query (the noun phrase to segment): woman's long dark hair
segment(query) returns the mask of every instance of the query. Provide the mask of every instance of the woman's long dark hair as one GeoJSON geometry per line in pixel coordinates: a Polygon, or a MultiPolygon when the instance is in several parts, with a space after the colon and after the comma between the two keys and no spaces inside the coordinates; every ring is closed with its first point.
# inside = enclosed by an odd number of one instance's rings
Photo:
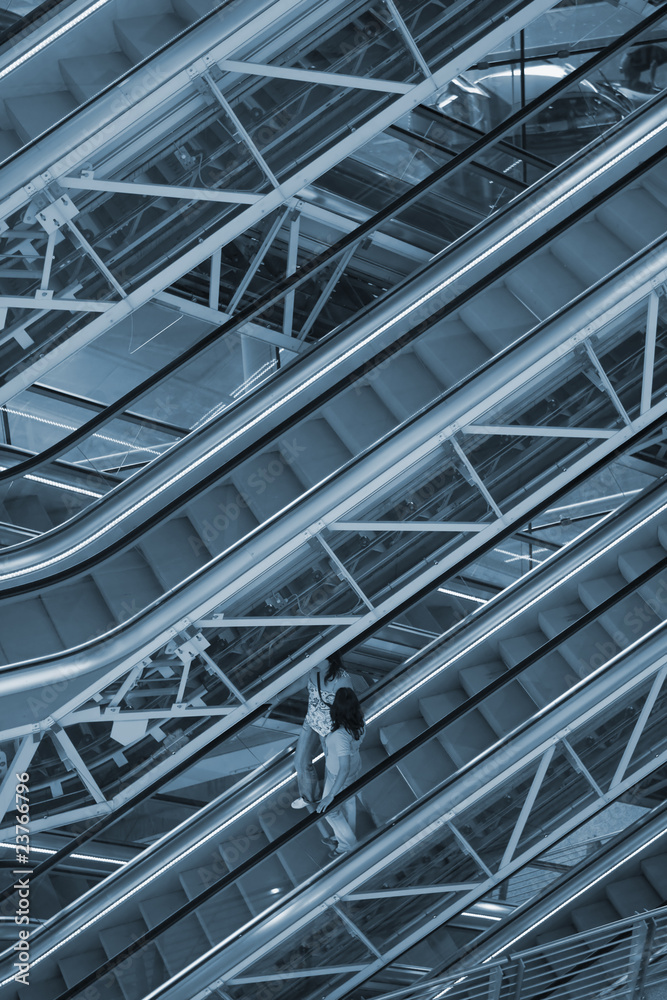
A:
{"type": "Polygon", "coordinates": [[[345,669],[339,652],[334,652],[327,656],[328,668],[324,678],[325,683],[328,683],[335,679],[345,669]]]}
{"type": "Polygon", "coordinates": [[[333,732],[340,728],[344,728],[355,740],[359,740],[364,731],[365,723],[362,708],[356,694],[351,687],[341,687],[336,692],[333,703],[330,708],[333,732]]]}

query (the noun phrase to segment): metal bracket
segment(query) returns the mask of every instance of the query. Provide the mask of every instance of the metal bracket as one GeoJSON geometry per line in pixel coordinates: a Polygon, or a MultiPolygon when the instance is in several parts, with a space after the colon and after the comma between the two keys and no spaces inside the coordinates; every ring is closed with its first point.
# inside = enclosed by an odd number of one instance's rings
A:
{"type": "Polygon", "coordinates": [[[36,215],[36,219],[43,228],[48,234],[55,232],[61,229],[63,225],[75,218],[79,213],[78,209],[71,200],[68,195],[63,195],[55,202],[40,210],[36,215]]]}

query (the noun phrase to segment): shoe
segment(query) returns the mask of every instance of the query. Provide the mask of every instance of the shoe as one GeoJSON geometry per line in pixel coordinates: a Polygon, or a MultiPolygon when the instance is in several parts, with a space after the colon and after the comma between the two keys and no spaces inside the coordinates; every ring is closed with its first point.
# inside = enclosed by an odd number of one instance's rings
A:
{"type": "Polygon", "coordinates": [[[342,849],[338,847],[329,852],[328,857],[329,860],[334,860],[349,853],[348,849],[342,849]]]}
{"type": "Polygon", "coordinates": [[[331,850],[336,850],[338,847],[338,842],[335,838],[324,836],[321,839],[323,844],[331,850]]]}
{"type": "Polygon", "coordinates": [[[291,802],[291,807],[294,809],[302,809],[307,807],[310,803],[303,798],[299,797],[291,802]]]}

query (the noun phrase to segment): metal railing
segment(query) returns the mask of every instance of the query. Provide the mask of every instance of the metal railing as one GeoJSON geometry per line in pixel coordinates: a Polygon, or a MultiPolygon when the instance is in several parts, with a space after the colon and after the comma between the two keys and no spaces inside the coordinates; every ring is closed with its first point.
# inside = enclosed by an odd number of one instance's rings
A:
{"type": "Polygon", "coordinates": [[[667,982],[667,906],[666,906],[513,954],[509,959],[482,964],[469,972],[440,978],[435,981],[382,994],[378,1000],[466,1000],[526,1000],[538,997],[550,1000],[566,995],[573,1000],[588,1000],[593,997],[621,1000],[639,1000],[650,987],[667,982]]]}

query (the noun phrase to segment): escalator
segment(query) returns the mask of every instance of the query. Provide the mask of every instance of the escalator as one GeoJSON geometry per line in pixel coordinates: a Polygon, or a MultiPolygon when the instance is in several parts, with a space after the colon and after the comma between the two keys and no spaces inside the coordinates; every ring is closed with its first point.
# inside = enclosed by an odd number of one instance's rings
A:
{"type": "MultiPolygon", "coordinates": [[[[404,15],[369,2],[341,3],[314,10],[307,3],[197,4],[183,0],[180,11],[156,0],[140,19],[124,0],[109,0],[89,7],[50,35],[48,67],[60,66],[47,98],[36,102],[18,78],[28,73],[33,89],[42,63],[38,41],[5,76],[5,132],[24,121],[25,134],[49,130],[3,166],[5,198],[0,206],[10,253],[0,283],[10,313],[2,339],[5,374],[3,402],[93,340],[120,323],[120,339],[131,338],[133,314],[137,313],[137,328],[155,337],[185,314],[184,332],[198,334],[187,313],[154,301],[173,282],[231,243],[230,260],[262,240],[305,188],[447,80],[452,57],[466,63],[551,5],[545,0],[511,4],[501,13],[494,3],[472,11],[463,4],[412,3],[404,15]],[[54,62],[54,52],[92,34],[91,49],[103,37],[109,52],[54,62]],[[126,58],[140,63],[123,75],[126,58]],[[84,95],[87,104],[72,113],[84,95]],[[148,54],[164,42],[158,56],[148,54]],[[24,189],[26,176],[36,180],[24,189]]],[[[266,348],[291,342],[290,331],[267,330],[248,350],[267,363],[276,353],[266,348]]],[[[212,296],[206,319],[220,317],[219,296],[212,296]]],[[[262,365],[248,361],[252,374],[262,365]]]]}
{"type": "MultiPolygon", "coordinates": [[[[398,360],[388,352],[396,335],[416,337],[399,324],[377,343],[347,361],[337,358],[337,350],[355,342],[357,351],[360,334],[368,330],[368,322],[350,331],[348,341],[300,367],[284,388],[290,392],[308,379],[311,373],[337,359],[330,373],[319,372],[317,393],[353,371],[355,362],[368,358],[364,388],[348,394],[344,416],[338,416],[333,405],[321,426],[321,460],[328,471],[339,467],[372,441],[452,387],[535,326],[536,321],[549,316],[664,232],[666,213],[662,202],[661,169],[659,164],[624,192],[614,191],[606,203],[565,230],[553,233],[550,247],[539,245],[530,264],[522,262],[483,294],[477,293],[475,304],[466,299],[458,311],[451,307],[444,322],[433,321],[430,338],[423,335],[398,360]],[[388,348],[383,366],[378,367],[372,353],[380,346],[388,348]],[[360,416],[365,405],[369,407],[372,419],[360,416]],[[360,437],[358,428],[368,422],[369,430],[360,437]],[[503,326],[499,327],[496,317],[504,309],[503,326]]],[[[39,524],[60,523],[67,514],[68,503],[62,503],[56,489],[49,492],[47,483],[37,512],[31,517],[31,508],[25,503],[27,528],[34,531],[39,524]]],[[[99,461],[111,435],[95,435],[76,442],[62,458],[89,471],[88,463],[99,461]]],[[[321,479],[318,469],[301,471],[295,461],[291,470],[301,481],[285,488],[278,501],[293,497],[301,487],[310,487],[321,479]]],[[[35,485],[26,488],[5,472],[5,493],[11,503],[13,494],[34,496],[35,485]]],[[[412,293],[434,286],[443,273],[441,264],[433,265],[412,293]]],[[[390,299],[374,317],[378,324],[406,299],[406,293],[396,302],[390,299]]],[[[490,238],[508,228],[504,218],[502,229],[497,221],[483,244],[488,257],[490,238]]],[[[304,402],[316,396],[315,390],[301,387],[294,400],[304,402]]],[[[160,450],[159,427],[144,447],[160,450]]],[[[50,466],[31,466],[43,478],[50,478],[50,466]]],[[[238,423],[247,424],[251,410],[242,408],[238,423]]],[[[253,513],[260,521],[267,515],[261,502],[253,513]]],[[[481,244],[475,243],[459,261],[466,261],[481,244]]],[[[239,487],[238,483],[231,492],[234,505],[239,503],[239,487]]],[[[112,475],[114,456],[107,456],[107,474],[112,475]]],[[[163,385],[154,391],[156,399],[165,394],[163,385]]],[[[18,565],[6,551],[7,564],[18,565]]],[[[249,447],[248,427],[242,445],[249,447]]],[[[267,460],[285,461],[271,453],[267,460]]],[[[263,413],[269,401],[264,397],[261,404],[263,413]]],[[[508,215],[517,227],[517,216],[508,215]]],[[[151,488],[142,481],[142,492],[151,488]]],[[[3,520],[12,523],[8,512],[3,520]]]]}
{"type": "MultiPolygon", "coordinates": [[[[655,368],[648,383],[641,335],[653,286],[642,256],[517,345],[476,377],[393,436],[280,517],[275,527],[258,528],[257,512],[270,516],[275,509],[259,507],[269,499],[291,503],[296,475],[285,462],[275,489],[257,491],[246,509],[236,499],[263,467],[271,477],[285,448],[300,440],[298,426],[249,459],[225,486],[218,481],[127,549],[127,537],[103,564],[97,558],[46,585],[47,565],[23,593],[5,597],[2,641],[7,660],[24,660],[29,643],[44,659],[4,673],[5,704],[14,712],[11,739],[23,736],[32,710],[67,727],[93,777],[88,784],[47,789],[39,807],[53,813],[56,797],[67,808],[88,808],[91,793],[102,812],[131,776],[143,782],[154,756],[152,731],[143,730],[123,753],[101,760],[87,748],[77,715],[92,684],[97,706],[84,709],[109,738],[113,715],[104,717],[109,708],[125,711],[151,673],[161,687],[168,716],[174,701],[188,703],[162,725],[182,751],[230,727],[297,679],[307,668],[306,654],[339,646],[406,601],[512,523],[522,524],[533,504],[546,502],[580,473],[660,417],[664,333],[659,306],[656,312],[655,368]],[[180,551],[186,568],[228,548],[245,527],[254,556],[250,568],[243,545],[216,561],[181,589],[180,551]],[[444,466],[443,445],[453,421],[463,436],[452,443],[444,466]],[[26,703],[26,692],[47,686],[50,701],[26,703]],[[74,652],[61,655],[62,648],[85,641],[95,630],[102,635],[74,652]],[[586,326],[597,347],[589,353],[577,332],[586,326]],[[446,534],[422,529],[434,520],[451,524],[446,534]],[[52,684],[55,664],[66,680],[61,691],[52,684]],[[155,599],[155,607],[139,608],[141,592],[155,599]],[[321,524],[319,532],[303,534],[303,524],[321,524]],[[521,376],[531,346],[533,367],[521,376]],[[194,533],[198,510],[203,534],[194,533]]],[[[381,381],[404,356],[399,352],[368,375],[360,398],[370,400],[376,384],[388,399],[390,387],[381,381]]],[[[321,409],[303,423],[321,434],[305,456],[324,461],[321,409]]],[[[360,386],[354,385],[342,393],[341,426],[360,386]]],[[[396,424],[405,413],[406,392],[394,395],[396,424]]],[[[296,452],[294,468],[306,477],[311,467],[296,452]]],[[[419,362],[411,342],[403,349],[410,365],[419,362]]],[[[525,265],[509,261],[506,282],[525,265]]],[[[335,414],[335,396],[321,408],[335,414]]]]}
{"type": "MultiPolygon", "coordinates": [[[[667,899],[664,805],[659,805],[599,846],[527,906],[517,908],[499,932],[487,931],[468,955],[441,974],[438,947],[431,947],[430,955],[435,971],[430,975],[424,966],[407,986],[407,961],[402,975],[398,968],[388,973],[383,987],[378,980],[362,994],[384,1000],[432,1000],[445,994],[453,1000],[484,1000],[492,984],[502,996],[514,994],[518,999],[566,997],[575,1000],[612,995],[659,997],[664,984],[667,899]]],[[[429,954],[423,944],[411,952],[412,969],[429,954]]]]}
{"type": "MultiPolygon", "coordinates": [[[[124,962],[109,981],[110,996],[139,997],[182,970],[210,948],[228,948],[205,969],[209,984],[222,974],[222,996],[245,996],[268,976],[279,996],[317,996],[326,964],[328,990],[349,989],[458,913],[502,913],[475,905],[514,870],[558,840],[585,815],[589,816],[664,763],[664,631],[667,566],[665,486],[661,482],[482,610],[461,633],[436,642],[367,702],[368,732],[364,749],[366,773],[351,791],[358,795],[360,845],[345,862],[328,863],[322,818],[300,819],[289,807],[295,785],[290,752],[260,770],[255,779],[183,823],[143,855],[33,938],[31,979],[48,997],[85,995],[74,984],[114,954],[120,963],[141,942],[141,962],[124,962]],[[567,628],[550,638],[553,622],[566,619],[567,628]],[[344,969],[336,953],[345,949],[344,969]],[[416,705],[426,714],[416,722],[416,705]]],[[[203,981],[197,977],[169,995],[196,994],[203,981]]]]}
{"type": "MultiPolygon", "coordinates": [[[[633,988],[649,994],[647,988],[664,980],[664,926],[667,898],[664,804],[660,804],[605,841],[530,903],[518,908],[499,931],[488,930],[464,959],[451,965],[445,976],[434,975],[432,985],[427,982],[405,991],[405,1000],[432,997],[449,985],[453,1000],[468,1000],[479,995],[482,981],[489,979],[489,965],[501,962],[512,948],[512,965],[518,959],[524,967],[519,996],[565,996],[574,1000],[633,988]]],[[[493,971],[505,991],[516,978],[516,969],[506,962],[493,971]]],[[[648,778],[645,788],[654,783],[648,778]]]]}
{"type": "MultiPolygon", "coordinates": [[[[47,483],[40,486],[43,497],[35,497],[35,486],[17,482],[18,470],[0,473],[5,482],[4,491],[10,507],[1,512],[7,540],[13,540],[12,526],[26,529],[26,536],[63,521],[78,511],[97,494],[104,493],[120,479],[124,479],[169,448],[189,430],[222,410],[229,416],[235,399],[254,388],[256,383],[271,375],[276,361],[266,360],[256,380],[252,373],[246,378],[244,337],[230,329],[221,342],[216,341],[203,354],[196,340],[209,328],[202,317],[177,313],[169,321],[167,305],[162,302],[151,309],[153,318],[145,327],[139,317],[129,344],[129,355],[126,362],[120,361],[120,355],[115,355],[114,340],[121,355],[123,350],[123,338],[119,330],[99,348],[94,347],[76,354],[71,363],[61,365],[55,378],[51,377],[48,384],[39,384],[5,408],[6,433],[15,448],[34,448],[37,439],[42,449],[46,443],[49,457],[81,469],[83,478],[94,478],[94,473],[98,472],[98,484],[92,488],[71,489],[62,496],[58,496],[57,487],[50,484],[54,480],[58,483],[61,477],[57,468],[41,472],[41,477],[47,479],[47,483]],[[112,402],[115,394],[130,386],[136,386],[123,398],[124,406],[111,406],[107,417],[102,413],[91,422],[76,430],[82,419],[92,409],[104,410],[101,404],[81,394],[81,385],[85,382],[87,395],[91,392],[90,369],[105,373],[94,392],[99,397],[112,402]],[[162,380],[152,377],[137,386],[136,382],[147,369],[140,367],[147,359],[150,365],[178,350],[182,351],[184,342],[191,334],[195,341],[187,354],[190,358],[181,365],[170,363],[170,377],[162,380]],[[157,348],[149,346],[155,339],[149,325],[154,321],[159,324],[160,335],[157,348]],[[136,352],[139,345],[144,353],[153,350],[154,357],[147,355],[140,364],[136,352]],[[184,324],[192,324],[192,330],[186,335],[184,324]],[[192,392],[192,385],[198,385],[196,400],[192,392]],[[23,497],[25,502],[15,502],[23,497]],[[72,390],[78,385],[78,393],[72,390]]],[[[512,160],[512,149],[501,142],[497,149],[493,148],[474,169],[482,171],[479,178],[470,175],[469,156],[458,152],[459,158],[463,156],[462,168],[452,177],[448,172],[446,179],[449,188],[454,181],[457,199],[473,206],[475,198],[474,191],[483,183],[483,170],[492,170],[507,177],[503,188],[497,184],[492,195],[481,200],[485,207],[482,212],[489,212],[489,205],[501,202],[512,190],[512,174],[516,172],[517,162],[512,160]]],[[[420,215],[404,215],[403,231],[397,230],[395,221],[386,231],[386,237],[396,241],[397,234],[408,238],[401,245],[407,248],[416,240],[416,249],[424,245],[424,221],[420,222],[422,231],[415,234],[415,222],[419,221],[420,215]]],[[[422,221],[431,213],[437,212],[441,231],[448,224],[443,198],[447,193],[443,176],[434,194],[439,194],[435,200],[426,198],[420,206],[422,221]]],[[[433,114],[426,109],[413,114],[412,130],[421,131],[433,147],[433,134],[433,114]]],[[[472,321],[472,334],[463,320],[459,334],[466,334],[473,349],[473,362],[477,364],[484,355],[484,345],[480,346],[475,338],[479,333],[472,321]]],[[[462,124],[449,121],[447,141],[455,143],[453,153],[466,147],[461,135],[467,131],[462,124]]],[[[40,463],[34,458],[20,464],[20,469],[35,470],[40,463]]],[[[413,170],[413,174],[401,181],[404,188],[409,179],[413,184],[423,174],[413,170]]],[[[367,171],[375,160],[359,160],[357,166],[367,171]]],[[[361,277],[368,278],[372,270],[363,264],[361,277]]],[[[487,348],[493,353],[499,344],[497,337],[487,348]]],[[[637,245],[626,231],[625,242],[629,241],[633,250],[637,245]]],[[[350,298],[348,286],[342,287],[342,298],[350,298]]],[[[431,249],[442,244],[442,232],[435,246],[431,237],[431,249]]],[[[642,207],[650,213],[653,205],[650,201],[642,207]]],[[[367,159],[374,152],[370,143],[367,152],[367,159]]],[[[298,312],[300,296],[296,295],[295,306],[298,312]]],[[[379,212],[382,217],[387,218],[386,207],[379,212]]],[[[599,233],[600,238],[606,239],[606,230],[599,233]]],[[[442,171],[439,167],[432,176],[437,177],[442,171]]],[[[438,266],[447,266],[445,257],[438,266]]],[[[364,201],[364,195],[358,194],[357,200],[364,201]]],[[[362,304],[362,309],[369,304],[366,298],[362,304]]],[[[658,232],[659,220],[653,231],[658,232]]],[[[364,185],[366,190],[372,175],[364,185]]],[[[483,329],[481,335],[483,339],[487,331],[483,329]]],[[[519,322],[520,309],[515,318],[519,322]]],[[[342,180],[350,186],[344,175],[342,180]]],[[[386,248],[381,247],[382,252],[386,254],[386,248]]],[[[456,372],[455,380],[462,372],[456,372]]],[[[373,180],[379,181],[377,173],[373,180]]],[[[529,302],[529,309],[535,307],[529,302]]],[[[370,284],[365,279],[362,284],[370,284]]],[[[456,259],[461,262],[460,254],[456,259]]]]}

